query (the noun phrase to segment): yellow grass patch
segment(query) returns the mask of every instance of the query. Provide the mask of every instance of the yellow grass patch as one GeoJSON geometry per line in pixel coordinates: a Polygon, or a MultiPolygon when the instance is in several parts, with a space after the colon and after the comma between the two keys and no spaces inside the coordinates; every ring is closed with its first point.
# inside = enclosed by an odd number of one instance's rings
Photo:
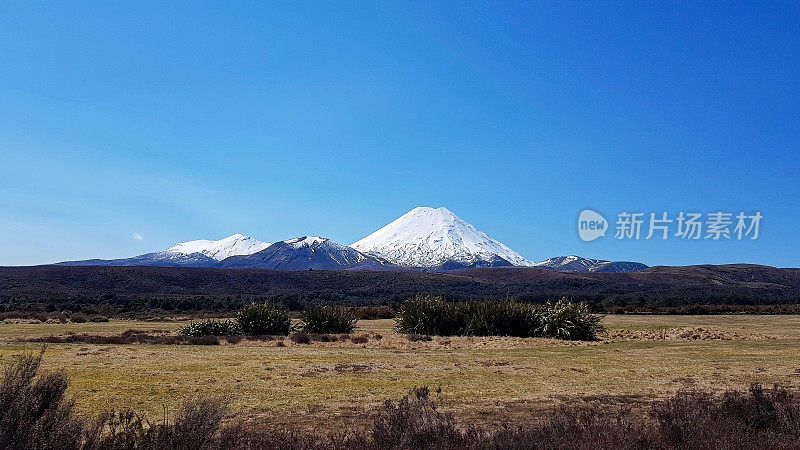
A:
{"type": "MultiPolygon", "coordinates": [[[[343,419],[379,405],[383,400],[401,397],[413,386],[441,387],[451,406],[464,414],[480,416],[481,411],[501,411],[511,406],[532,409],[583,396],[631,396],[635,398],[659,398],[686,388],[728,389],[745,387],[751,383],[800,385],[800,317],[796,316],[606,316],[609,338],[600,342],[578,343],[547,339],[447,337],[415,342],[393,332],[391,320],[360,321],[354,335],[368,335],[368,343],[320,342],[299,345],[289,340],[264,342],[250,341],[216,346],[47,344],[45,370],[64,370],[71,379],[70,391],[80,411],[88,415],[114,407],[132,407],[158,419],[182,399],[194,395],[217,395],[229,400],[234,411],[250,415],[272,415],[280,421],[307,423],[333,415],[343,419]]],[[[12,355],[37,349],[40,345],[19,340],[66,333],[117,334],[127,330],[178,330],[182,322],[111,321],[106,323],[62,324],[0,324],[0,365],[8,364],[12,355]]]]}

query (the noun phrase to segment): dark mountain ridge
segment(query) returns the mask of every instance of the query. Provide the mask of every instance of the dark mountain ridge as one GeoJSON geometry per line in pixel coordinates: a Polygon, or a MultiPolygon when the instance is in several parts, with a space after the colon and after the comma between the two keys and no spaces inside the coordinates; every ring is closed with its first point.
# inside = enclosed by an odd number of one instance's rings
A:
{"type": "Polygon", "coordinates": [[[193,299],[196,308],[211,308],[214,301],[221,299],[235,303],[252,299],[297,302],[319,300],[353,305],[396,303],[418,293],[443,295],[450,299],[513,298],[523,301],[542,302],[566,296],[575,300],[609,305],[670,306],[693,304],[800,304],[800,269],[783,269],[765,266],[739,264],[717,266],[655,267],[632,273],[567,273],[535,268],[488,268],[457,270],[444,273],[417,271],[350,271],[346,270],[278,271],[255,269],[65,266],[0,267],[0,302],[53,304],[55,309],[62,303],[119,304],[138,309],[145,303],[152,307],[154,299],[193,299]]]}

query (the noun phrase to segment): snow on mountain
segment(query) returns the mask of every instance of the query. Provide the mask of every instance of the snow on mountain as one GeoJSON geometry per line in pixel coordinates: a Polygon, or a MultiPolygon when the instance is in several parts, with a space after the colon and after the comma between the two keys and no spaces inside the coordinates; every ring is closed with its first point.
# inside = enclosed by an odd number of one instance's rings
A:
{"type": "Polygon", "coordinates": [[[309,247],[321,244],[325,241],[329,241],[333,244],[340,245],[333,242],[326,238],[317,237],[311,236],[305,236],[284,241],[283,242],[295,248],[309,247]]]}
{"type": "Polygon", "coordinates": [[[232,256],[252,254],[268,248],[271,244],[262,242],[247,236],[235,234],[226,238],[217,241],[209,240],[197,240],[177,244],[163,251],[154,252],[127,258],[108,260],[97,259],[84,261],[73,261],[58,263],[62,265],[91,265],[114,266],[150,266],[173,267],[217,267],[220,261],[232,256]]]}
{"type": "Polygon", "coordinates": [[[166,252],[187,255],[195,253],[199,253],[215,260],[220,261],[232,256],[245,255],[256,253],[270,246],[271,244],[259,241],[253,238],[239,234],[236,234],[217,241],[209,240],[197,240],[177,244],[167,249],[166,252]]]}
{"type": "Polygon", "coordinates": [[[534,264],[505,245],[489,237],[445,208],[417,207],[380,229],[350,246],[356,250],[383,258],[393,264],[404,267],[415,267],[432,269],[441,268],[508,266],[530,266],[534,264]]]}
{"type": "Polygon", "coordinates": [[[309,269],[332,270],[342,269],[385,270],[403,268],[416,268],[432,270],[444,270],[479,267],[527,266],[565,272],[636,272],[648,268],[644,264],[632,262],[617,262],[585,258],[573,255],[556,257],[537,263],[531,262],[501,243],[492,239],[445,208],[418,207],[350,246],[344,246],[323,237],[307,236],[269,244],[238,233],[220,240],[196,240],[177,244],[165,250],[122,259],[74,261],[59,263],[65,265],[196,267],[257,268],[276,270],[305,270],[309,269]]]}
{"type": "Polygon", "coordinates": [[[146,266],[169,267],[216,267],[220,262],[201,253],[196,253],[186,254],[175,252],[163,251],[159,251],[136,256],[128,258],[105,260],[101,259],[95,259],[79,261],[70,261],[58,263],[58,265],[77,266],[146,266]]]}
{"type": "Polygon", "coordinates": [[[383,270],[393,267],[376,257],[364,254],[353,248],[341,245],[326,238],[306,236],[278,242],[259,252],[249,255],[231,257],[221,262],[220,267],[227,268],[254,268],[276,270],[328,270],[349,269],[372,270],[383,270]]]}
{"type": "Polygon", "coordinates": [[[589,272],[638,272],[649,267],[641,263],[620,261],[615,262],[604,260],[585,258],[573,255],[551,258],[534,264],[533,266],[563,272],[574,272],[578,273],[589,272]]]}
{"type": "Polygon", "coordinates": [[[553,269],[561,271],[578,272],[586,272],[591,271],[590,268],[595,267],[600,263],[607,262],[607,261],[580,257],[575,255],[571,255],[565,256],[554,257],[534,264],[533,266],[537,267],[553,269]]]}

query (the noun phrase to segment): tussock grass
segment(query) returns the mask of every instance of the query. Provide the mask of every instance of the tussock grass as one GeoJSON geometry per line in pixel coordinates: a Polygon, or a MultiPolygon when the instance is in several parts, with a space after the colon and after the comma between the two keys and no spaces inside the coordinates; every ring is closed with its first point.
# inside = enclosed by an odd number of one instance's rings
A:
{"type": "Polygon", "coordinates": [[[292,328],[288,310],[285,306],[281,305],[266,303],[251,303],[240,310],[237,315],[236,319],[240,332],[245,335],[278,335],[285,336],[289,334],[292,328]]]}
{"type": "MultiPolygon", "coordinates": [[[[179,330],[180,335],[194,337],[243,335],[248,336],[275,335],[285,336],[295,329],[291,324],[288,309],[281,305],[265,303],[253,303],[241,309],[234,320],[218,320],[210,319],[203,321],[191,322],[179,330]]],[[[354,328],[357,320],[349,309],[335,305],[311,304],[302,312],[300,329],[305,333],[316,334],[349,334],[354,328]]]]}
{"type": "Polygon", "coordinates": [[[590,313],[587,305],[573,303],[565,299],[543,305],[536,305],[508,300],[465,302],[447,302],[442,297],[430,296],[417,296],[407,300],[396,322],[397,330],[402,333],[447,336],[503,336],[526,337],[550,337],[569,340],[593,340],[602,332],[601,317],[590,313]]]}
{"type": "Polygon", "coordinates": [[[309,333],[325,334],[332,333],[336,334],[349,333],[354,329],[357,320],[349,309],[341,306],[333,305],[313,304],[306,307],[301,315],[302,325],[302,331],[309,333]]]}
{"type": "Polygon", "coordinates": [[[233,320],[219,320],[207,319],[209,320],[196,322],[192,321],[187,325],[179,330],[179,335],[195,337],[212,336],[227,336],[241,334],[239,323],[233,320]]]}

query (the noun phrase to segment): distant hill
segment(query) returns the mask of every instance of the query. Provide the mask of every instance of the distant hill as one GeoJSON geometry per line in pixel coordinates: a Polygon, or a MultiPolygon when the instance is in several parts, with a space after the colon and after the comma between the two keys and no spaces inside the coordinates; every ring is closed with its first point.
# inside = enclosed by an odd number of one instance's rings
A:
{"type": "Polygon", "coordinates": [[[567,273],[535,268],[478,268],[439,273],[419,271],[330,271],[324,270],[283,272],[259,269],[227,269],[205,268],[56,266],[14,267],[0,268],[0,303],[5,304],[38,303],[60,305],[71,303],[108,304],[126,308],[160,307],[163,301],[189,301],[189,308],[216,308],[217,303],[233,306],[252,299],[298,302],[318,300],[354,305],[402,302],[409,296],[420,293],[440,294],[452,299],[501,298],[512,297],[523,301],[542,302],[563,296],[608,306],[675,306],[691,304],[800,304],[800,269],[784,269],[753,265],[655,267],[632,273],[567,273]]]}

